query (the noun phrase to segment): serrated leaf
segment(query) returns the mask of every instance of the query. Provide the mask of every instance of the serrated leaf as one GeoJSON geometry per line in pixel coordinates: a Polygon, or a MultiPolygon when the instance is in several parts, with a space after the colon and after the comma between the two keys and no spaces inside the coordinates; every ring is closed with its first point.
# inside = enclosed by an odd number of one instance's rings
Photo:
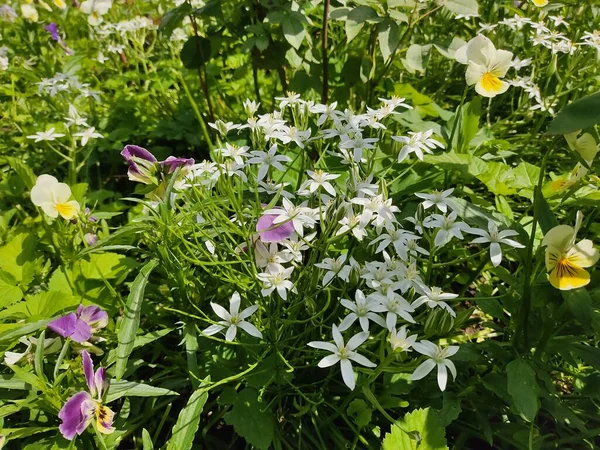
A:
{"type": "Polygon", "coordinates": [[[124,317],[119,330],[118,337],[117,358],[115,371],[117,380],[120,380],[126,369],[127,361],[133,349],[137,331],[139,326],[141,310],[145,289],[150,273],[159,263],[155,260],[151,260],[142,268],[132,285],[125,309],[124,317]]]}
{"type": "Polygon", "coordinates": [[[33,234],[20,233],[16,235],[6,244],[0,248],[0,269],[12,275],[17,282],[22,282],[27,279],[29,270],[27,266],[32,264],[35,259],[35,253],[37,240],[33,234]]]}
{"type": "Polygon", "coordinates": [[[408,414],[400,421],[396,424],[392,425],[390,433],[386,433],[381,450],[449,450],[445,438],[445,429],[440,423],[435,410],[427,408],[425,409],[417,409],[408,414]]]}
{"type": "Polygon", "coordinates": [[[596,124],[600,123],[600,92],[591,95],[578,100],[568,105],[560,111],[551,123],[547,135],[562,135],[588,128],[596,124]]]}
{"type": "Polygon", "coordinates": [[[199,425],[200,419],[200,415],[208,398],[208,393],[206,389],[200,388],[193,392],[186,405],[181,411],[178,417],[177,421],[172,430],[172,436],[167,445],[167,450],[188,450],[192,447],[193,441],[199,425]]]}
{"type": "Polygon", "coordinates": [[[11,285],[0,279],[0,308],[3,308],[12,304],[22,299],[23,297],[23,293],[21,289],[17,286],[11,285]]]}
{"type": "Polygon", "coordinates": [[[514,406],[524,419],[530,422],[534,420],[540,405],[538,397],[539,393],[539,387],[537,383],[535,372],[531,366],[525,361],[521,359],[517,359],[510,362],[506,367],[508,392],[510,395],[514,406]]]}
{"type": "Polygon", "coordinates": [[[141,383],[123,380],[119,381],[112,379],[110,382],[109,388],[106,397],[106,403],[112,402],[122,397],[153,397],[171,395],[179,395],[177,392],[164,388],[157,387],[141,383]]]}
{"type": "Polygon", "coordinates": [[[285,38],[295,49],[299,49],[304,39],[306,33],[304,27],[302,23],[299,19],[292,15],[287,15],[283,19],[281,23],[282,30],[285,38]]]}
{"type": "Polygon", "coordinates": [[[258,391],[251,388],[245,388],[237,395],[232,409],[223,416],[227,424],[232,425],[237,433],[244,438],[247,442],[260,450],[266,450],[270,447],[274,434],[274,418],[267,405],[258,399],[258,391]]]}

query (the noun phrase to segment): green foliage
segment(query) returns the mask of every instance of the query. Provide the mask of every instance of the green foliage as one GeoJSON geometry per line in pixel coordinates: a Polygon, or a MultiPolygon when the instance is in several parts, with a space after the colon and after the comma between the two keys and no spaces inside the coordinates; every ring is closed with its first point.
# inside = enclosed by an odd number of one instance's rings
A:
{"type": "Polygon", "coordinates": [[[508,391],[511,397],[516,410],[528,421],[533,421],[540,407],[538,396],[540,390],[537,382],[535,372],[531,366],[525,361],[520,358],[509,363],[506,368],[508,391]]]}
{"type": "Polygon", "coordinates": [[[205,389],[200,388],[193,392],[186,405],[181,411],[173,428],[172,432],[172,436],[167,445],[167,450],[189,450],[192,446],[200,421],[200,416],[209,395],[205,389]]]}
{"type": "Polygon", "coordinates": [[[274,435],[274,418],[271,413],[266,407],[266,404],[260,400],[258,391],[250,388],[246,388],[235,395],[231,410],[227,412],[224,416],[226,422],[234,427],[235,431],[249,443],[258,449],[267,450],[271,445],[274,435]]]}
{"type": "Polygon", "coordinates": [[[575,101],[561,110],[551,123],[547,133],[550,135],[563,135],[587,128],[600,123],[600,92],[575,101]]]}
{"type": "Polygon", "coordinates": [[[445,437],[445,431],[439,420],[435,411],[429,408],[418,409],[406,414],[402,420],[392,425],[391,432],[386,434],[382,446],[383,450],[415,450],[419,449],[436,450],[444,450],[448,449],[445,437]]]}

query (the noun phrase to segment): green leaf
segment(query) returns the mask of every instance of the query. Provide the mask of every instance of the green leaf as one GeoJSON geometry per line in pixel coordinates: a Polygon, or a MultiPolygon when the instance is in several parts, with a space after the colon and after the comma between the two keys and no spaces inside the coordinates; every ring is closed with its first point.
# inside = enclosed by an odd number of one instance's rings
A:
{"type": "Polygon", "coordinates": [[[26,300],[12,305],[6,308],[0,312],[0,318],[6,318],[10,317],[17,318],[49,318],[54,316],[58,313],[62,313],[75,308],[80,302],[80,298],[61,291],[45,291],[37,294],[27,296],[26,300]]]}
{"type": "Polygon", "coordinates": [[[19,176],[25,185],[28,189],[32,189],[36,182],[37,177],[33,171],[23,160],[11,157],[7,157],[6,159],[8,163],[11,167],[19,176]]]}
{"type": "Polygon", "coordinates": [[[19,379],[13,375],[4,374],[0,374],[0,389],[26,390],[28,390],[32,387],[29,384],[19,379]]]}
{"type": "Polygon", "coordinates": [[[570,104],[560,111],[551,123],[547,135],[562,135],[588,128],[596,124],[600,123],[600,92],[591,95],[578,100],[570,104]]]}
{"type": "Polygon", "coordinates": [[[210,60],[211,54],[211,43],[209,39],[199,36],[192,36],[184,44],[180,53],[180,58],[185,68],[190,69],[196,69],[201,68],[210,60]]]}
{"type": "Polygon", "coordinates": [[[469,147],[470,143],[476,135],[479,129],[480,118],[482,114],[481,101],[481,97],[477,96],[475,99],[468,103],[463,107],[462,122],[462,132],[459,136],[459,153],[465,153],[469,147]]]}
{"type": "Polygon", "coordinates": [[[153,442],[149,433],[144,427],[142,430],[142,450],[154,450],[153,442]]]}
{"type": "Polygon", "coordinates": [[[167,444],[167,450],[188,450],[192,448],[193,441],[199,425],[200,419],[200,415],[208,398],[208,393],[206,388],[201,388],[194,391],[190,397],[185,407],[182,409],[172,430],[172,436],[167,444]]]}
{"type": "Polygon", "coordinates": [[[386,433],[385,437],[383,441],[382,450],[447,450],[448,448],[445,437],[445,430],[438,418],[436,410],[428,408],[424,409],[417,409],[408,414],[400,421],[392,425],[390,433],[386,433]]]}
{"type": "Polygon", "coordinates": [[[44,372],[44,363],[45,337],[46,330],[45,329],[41,331],[39,336],[34,357],[34,365],[35,371],[39,379],[45,381],[46,379],[44,372]]]}
{"type": "Polygon", "coordinates": [[[573,355],[579,358],[594,368],[595,370],[600,371],[600,349],[596,347],[590,345],[578,344],[571,344],[570,349],[573,355]]]}
{"type": "Polygon", "coordinates": [[[274,434],[274,417],[266,404],[259,400],[257,390],[250,388],[244,388],[236,397],[232,409],[225,414],[224,417],[226,423],[233,426],[236,432],[241,436],[250,444],[260,450],[266,450],[270,447],[274,434]]]}
{"type": "Polygon", "coordinates": [[[74,268],[75,272],[79,271],[84,278],[97,280],[118,278],[132,268],[137,266],[137,262],[133,259],[116,253],[102,253],[100,254],[89,254],[86,258],[76,262],[74,268]]]}
{"type": "Polygon", "coordinates": [[[11,285],[0,279],[0,308],[3,308],[12,304],[22,299],[23,297],[23,293],[21,289],[17,286],[11,285]]]}
{"type": "Polygon", "coordinates": [[[446,427],[455,420],[459,417],[461,410],[461,401],[459,397],[452,393],[448,392],[444,392],[443,397],[443,405],[442,410],[438,411],[437,415],[441,425],[446,427]]]}
{"type": "Polygon", "coordinates": [[[176,28],[180,26],[184,18],[192,12],[192,8],[189,2],[186,1],[177,7],[167,12],[162,18],[158,30],[168,36],[170,36],[174,30],[176,28]]]}
{"type": "Polygon", "coordinates": [[[292,15],[286,15],[283,19],[281,23],[282,30],[285,38],[295,49],[299,49],[304,39],[306,33],[303,25],[301,21],[296,17],[292,15]]]}
{"type": "Polygon", "coordinates": [[[540,227],[543,233],[545,234],[551,229],[559,224],[556,218],[546,200],[542,195],[537,195],[536,203],[537,209],[537,216],[540,227]]]}
{"type": "Polygon", "coordinates": [[[139,326],[141,309],[145,289],[150,273],[159,263],[155,260],[151,260],[142,268],[132,285],[125,309],[124,319],[121,324],[118,335],[117,359],[115,371],[117,380],[120,380],[126,369],[127,361],[133,349],[137,331],[139,326]]]}
{"type": "Polygon", "coordinates": [[[569,310],[576,320],[587,327],[591,327],[592,309],[592,299],[588,292],[585,288],[580,288],[578,289],[562,291],[560,292],[569,310]]]}
{"type": "Polygon", "coordinates": [[[6,244],[0,248],[0,269],[12,275],[17,282],[26,282],[28,284],[33,275],[32,271],[33,263],[35,259],[37,238],[32,234],[21,233],[16,235],[6,244]]]}
{"type": "Polygon", "coordinates": [[[378,25],[378,41],[384,61],[387,61],[399,45],[400,37],[399,27],[398,27],[397,23],[390,19],[387,19],[379,24],[378,25]]]}
{"type": "Polygon", "coordinates": [[[452,12],[457,15],[465,15],[478,16],[478,4],[476,0],[446,0],[443,4],[446,8],[452,12]]]}
{"type": "Polygon", "coordinates": [[[365,427],[370,423],[372,415],[372,411],[364,400],[360,399],[354,399],[348,406],[346,411],[349,416],[351,416],[355,424],[360,428],[365,427]]]}
{"type": "Polygon", "coordinates": [[[35,332],[41,328],[46,326],[52,319],[44,319],[32,323],[24,324],[15,324],[15,328],[4,332],[0,334],[0,344],[10,343],[15,340],[25,335],[35,332]]]}
{"type": "Polygon", "coordinates": [[[517,359],[510,362],[506,367],[508,392],[512,399],[514,406],[524,419],[530,422],[534,420],[540,405],[538,397],[539,393],[539,387],[536,380],[535,370],[525,361],[521,359],[517,359]]]}
{"type": "Polygon", "coordinates": [[[413,74],[417,72],[423,73],[428,60],[428,56],[432,45],[425,45],[411,44],[407,51],[406,57],[401,60],[404,66],[409,73],[413,74]]]}
{"type": "Polygon", "coordinates": [[[122,397],[153,397],[171,395],[179,395],[177,392],[164,388],[157,387],[141,383],[123,380],[119,381],[111,379],[108,391],[106,397],[106,403],[112,402],[122,397]]]}

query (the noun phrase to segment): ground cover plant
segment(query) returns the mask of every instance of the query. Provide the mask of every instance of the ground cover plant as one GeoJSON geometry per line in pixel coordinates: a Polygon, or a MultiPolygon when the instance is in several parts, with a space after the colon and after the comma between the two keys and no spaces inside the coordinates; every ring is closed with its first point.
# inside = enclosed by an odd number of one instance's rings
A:
{"type": "Polygon", "coordinates": [[[0,4],[0,85],[2,129],[0,145],[0,448],[15,449],[405,449],[591,449],[600,444],[600,276],[597,269],[600,195],[595,163],[600,135],[600,6],[573,1],[403,0],[251,0],[209,1],[23,0],[0,4]]]}

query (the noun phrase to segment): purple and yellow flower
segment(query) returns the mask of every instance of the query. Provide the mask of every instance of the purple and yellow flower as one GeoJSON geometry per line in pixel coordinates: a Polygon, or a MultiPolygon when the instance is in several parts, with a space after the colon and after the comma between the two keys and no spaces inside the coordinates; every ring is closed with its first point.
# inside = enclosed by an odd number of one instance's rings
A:
{"type": "Polygon", "coordinates": [[[129,166],[128,173],[129,180],[139,182],[146,184],[152,184],[157,182],[155,175],[157,159],[152,153],[145,149],[136,145],[126,145],[121,153],[121,154],[127,162],[129,166]]]}
{"type": "Polygon", "coordinates": [[[86,306],[80,305],[75,313],[73,312],[54,320],[48,324],[48,328],[65,338],[70,338],[74,341],[80,343],[86,342],[98,330],[105,327],[108,322],[108,314],[103,310],[96,306],[86,306]]]}
{"type": "Polygon", "coordinates": [[[195,161],[191,158],[181,158],[173,156],[170,156],[159,164],[163,167],[167,167],[169,174],[173,173],[178,167],[188,167],[193,165],[195,161]]]}
{"type": "Polygon", "coordinates": [[[87,351],[82,351],[82,357],[83,369],[89,391],[82,391],[69,398],[57,416],[63,421],[59,426],[60,433],[67,439],[71,440],[77,435],[81,435],[89,425],[95,417],[96,420],[95,427],[99,432],[106,434],[111,434],[114,430],[112,425],[115,413],[109,408],[103,404],[102,400],[109,386],[105,368],[100,366],[94,374],[93,363],[89,354],[87,351]]]}

